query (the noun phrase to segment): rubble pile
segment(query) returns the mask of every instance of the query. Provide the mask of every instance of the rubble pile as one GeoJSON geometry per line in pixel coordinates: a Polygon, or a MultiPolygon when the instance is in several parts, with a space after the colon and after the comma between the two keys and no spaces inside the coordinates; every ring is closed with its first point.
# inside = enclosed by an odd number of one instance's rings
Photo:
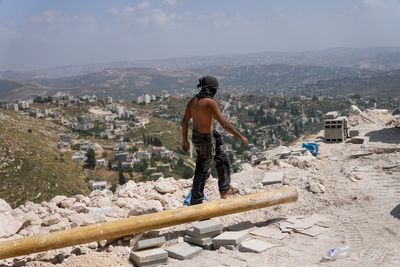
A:
{"type": "MultiPolygon", "coordinates": [[[[318,135],[289,147],[281,146],[253,158],[252,164],[242,164],[242,171],[232,175],[232,185],[238,188],[242,195],[289,186],[295,187],[299,193],[299,200],[293,204],[225,216],[206,221],[195,222],[132,236],[127,236],[113,240],[106,240],[0,261],[0,266],[49,266],[60,263],[64,266],[121,266],[167,264],[173,266],[222,266],[259,266],[261,261],[282,266],[307,265],[317,265],[324,253],[333,246],[344,243],[351,245],[356,253],[340,263],[344,266],[351,266],[360,259],[358,255],[384,255],[378,258],[367,258],[361,263],[377,265],[396,265],[400,260],[395,252],[399,249],[397,232],[400,215],[399,211],[400,187],[399,172],[400,136],[395,133],[383,131],[385,119],[391,115],[377,110],[363,112],[359,126],[360,135],[368,137],[368,133],[374,132],[367,148],[351,142],[330,144],[319,141],[318,135]],[[301,148],[304,142],[318,142],[320,153],[315,157],[306,149],[301,148]],[[378,139],[377,134],[389,134],[378,139]]],[[[109,190],[94,190],[88,196],[78,195],[72,197],[57,196],[47,202],[38,203],[28,202],[14,209],[0,198],[0,241],[10,240],[149,213],[182,207],[184,198],[191,189],[192,180],[177,180],[172,177],[166,178],[161,177],[157,180],[137,183],[132,180],[117,188],[114,193],[109,190]]],[[[211,201],[219,199],[218,180],[211,176],[206,185],[205,192],[211,201]]]]}

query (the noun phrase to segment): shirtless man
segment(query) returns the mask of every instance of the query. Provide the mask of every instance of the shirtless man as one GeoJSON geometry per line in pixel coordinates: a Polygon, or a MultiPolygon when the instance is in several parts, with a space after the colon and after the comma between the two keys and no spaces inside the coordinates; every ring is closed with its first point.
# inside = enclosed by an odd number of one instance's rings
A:
{"type": "Polygon", "coordinates": [[[216,78],[211,76],[206,76],[199,79],[199,83],[196,87],[201,87],[201,91],[194,97],[190,100],[186,107],[186,111],[182,120],[182,149],[187,153],[190,146],[188,140],[188,125],[191,118],[193,119],[193,127],[192,142],[196,149],[197,155],[196,166],[192,189],[192,193],[190,205],[202,204],[204,196],[204,189],[205,183],[210,175],[212,162],[215,161],[218,175],[218,184],[221,198],[227,198],[238,193],[238,190],[230,186],[231,177],[230,176],[230,164],[229,159],[222,148],[223,143],[221,135],[217,131],[213,130],[213,123],[215,118],[224,129],[239,139],[245,145],[249,144],[247,138],[240,134],[238,130],[231,125],[224,117],[217,103],[213,98],[218,88],[218,82],[216,78]]]}

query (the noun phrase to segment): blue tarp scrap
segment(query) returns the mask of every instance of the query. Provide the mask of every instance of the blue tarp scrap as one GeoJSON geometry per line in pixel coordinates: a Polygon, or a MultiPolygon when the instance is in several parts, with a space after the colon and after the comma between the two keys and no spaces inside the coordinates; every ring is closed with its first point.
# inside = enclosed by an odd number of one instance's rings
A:
{"type": "Polygon", "coordinates": [[[319,151],[319,147],[318,144],[314,143],[303,143],[302,147],[307,149],[312,155],[316,157],[317,156],[319,151]]]}

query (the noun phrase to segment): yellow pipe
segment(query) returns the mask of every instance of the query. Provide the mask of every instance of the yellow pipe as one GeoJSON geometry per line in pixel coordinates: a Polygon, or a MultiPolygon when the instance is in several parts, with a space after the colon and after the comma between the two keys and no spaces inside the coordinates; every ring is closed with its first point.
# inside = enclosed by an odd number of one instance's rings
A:
{"type": "Polygon", "coordinates": [[[9,241],[0,242],[0,259],[4,259],[44,251],[97,241],[104,240],[108,240],[130,235],[190,222],[252,210],[296,201],[299,198],[296,189],[288,187],[277,190],[246,195],[228,199],[215,201],[193,206],[185,207],[173,210],[168,210],[155,213],[142,215],[114,221],[107,222],[71,229],[9,241]]]}

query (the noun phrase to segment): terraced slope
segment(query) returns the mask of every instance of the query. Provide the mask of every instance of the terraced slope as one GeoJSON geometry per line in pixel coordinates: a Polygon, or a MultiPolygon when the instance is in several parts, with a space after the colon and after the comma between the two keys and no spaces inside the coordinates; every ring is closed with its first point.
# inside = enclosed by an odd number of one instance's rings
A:
{"type": "Polygon", "coordinates": [[[58,136],[62,129],[58,126],[43,120],[37,120],[12,112],[0,111],[0,198],[2,198],[14,206],[21,204],[27,201],[39,202],[45,200],[50,200],[53,196],[61,194],[68,195],[74,195],[80,193],[87,193],[88,189],[81,166],[72,160],[69,154],[62,155],[56,147],[58,136]],[[31,134],[27,131],[32,128],[31,134]]]}

